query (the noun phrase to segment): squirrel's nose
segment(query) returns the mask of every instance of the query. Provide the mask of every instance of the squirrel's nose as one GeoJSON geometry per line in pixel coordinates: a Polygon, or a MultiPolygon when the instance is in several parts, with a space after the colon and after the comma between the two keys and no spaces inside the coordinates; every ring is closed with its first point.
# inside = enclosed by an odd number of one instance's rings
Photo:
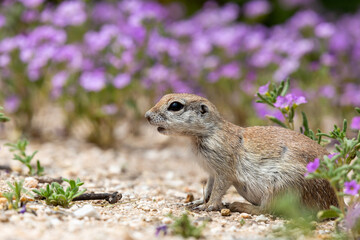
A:
{"type": "Polygon", "coordinates": [[[147,111],[145,115],[145,117],[149,122],[151,119],[151,112],[149,111],[147,111]]]}

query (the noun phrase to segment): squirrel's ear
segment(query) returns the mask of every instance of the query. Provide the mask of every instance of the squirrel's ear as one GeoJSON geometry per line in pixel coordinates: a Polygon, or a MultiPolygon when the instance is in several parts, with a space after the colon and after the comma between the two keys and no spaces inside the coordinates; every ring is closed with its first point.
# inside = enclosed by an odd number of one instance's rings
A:
{"type": "Polygon", "coordinates": [[[206,104],[201,104],[200,106],[200,110],[201,114],[205,114],[205,113],[209,112],[209,110],[208,106],[204,105],[206,104]]]}

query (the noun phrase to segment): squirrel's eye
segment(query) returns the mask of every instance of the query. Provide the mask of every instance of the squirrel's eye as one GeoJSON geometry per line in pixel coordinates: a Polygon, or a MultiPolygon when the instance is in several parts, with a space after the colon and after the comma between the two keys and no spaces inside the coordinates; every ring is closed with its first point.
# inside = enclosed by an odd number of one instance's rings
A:
{"type": "Polygon", "coordinates": [[[179,102],[175,102],[177,101],[173,102],[172,102],[168,108],[168,110],[173,111],[178,111],[180,110],[185,106],[179,102]]]}

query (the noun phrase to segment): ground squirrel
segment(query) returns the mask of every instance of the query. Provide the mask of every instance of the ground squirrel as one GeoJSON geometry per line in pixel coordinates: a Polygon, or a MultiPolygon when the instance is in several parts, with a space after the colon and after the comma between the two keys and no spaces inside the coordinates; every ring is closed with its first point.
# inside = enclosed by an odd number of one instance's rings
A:
{"type": "Polygon", "coordinates": [[[214,105],[205,98],[191,94],[169,94],[162,97],[160,101],[144,115],[151,125],[158,126],[157,131],[163,134],[187,136],[191,138],[194,150],[200,156],[198,162],[207,172],[209,176],[205,190],[204,199],[193,202],[198,209],[210,211],[223,209],[222,198],[231,185],[235,187],[238,193],[251,204],[236,202],[230,205],[230,210],[258,214],[268,212],[273,199],[288,190],[295,190],[299,196],[303,204],[314,209],[328,209],[331,205],[338,206],[337,198],[328,181],[321,179],[306,179],[304,176],[308,162],[328,154],[327,150],[306,136],[288,129],[271,126],[239,127],[223,119],[214,105]]]}

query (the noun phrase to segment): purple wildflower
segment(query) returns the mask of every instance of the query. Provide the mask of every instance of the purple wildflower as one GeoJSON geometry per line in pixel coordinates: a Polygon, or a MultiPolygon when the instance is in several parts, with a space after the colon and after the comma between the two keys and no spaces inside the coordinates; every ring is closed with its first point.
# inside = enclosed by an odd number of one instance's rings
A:
{"type": "Polygon", "coordinates": [[[18,213],[23,214],[25,213],[27,209],[26,208],[26,204],[25,204],[19,209],[18,213]]]}
{"type": "Polygon", "coordinates": [[[284,96],[278,96],[274,105],[275,107],[283,109],[293,107],[293,106],[295,107],[299,105],[307,102],[304,96],[296,96],[292,94],[288,94],[284,96]]]}
{"type": "Polygon", "coordinates": [[[119,89],[123,88],[128,85],[131,81],[131,79],[130,75],[129,75],[125,73],[121,74],[120,74],[115,77],[113,81],[113,85],[117,88],[119,89]]]}
{"type": "Polygon", "coordinates": [[[319,158],[315,158],[313,162],[309,162],[307,165],[307,169],[308,173],[312,173],[316,171],[320,165],[320,160],[319,158]]]}
{"type": "Polygon", "coordinates": [[[157,237],[159,236],[162,231],[165,236],[167,233],[167,229],[168,229],[167,225],[161,225],[157,227],[156,228],[155,236],[157,237]]]}
{"type": "Polygon", "coordinates": [[[71,25],[76,26],[83,24],[86,20],[87,17],[84,9],[85,7],[84,3],[80,1],[63,1],[57,8],[54,14],[53,18],[53,22],[54,24],[62,27],[71,25]]]}
{"type": "Polygon", "coordinates": [[[358,225],[360,225],[360,203],[355,203],[355,204],[348,208],[348,211],[346,216],[344,220],[345,226],[346,228],[351,229],[352,229],[358,225]]]}
{"type": "Polygon", "coordinates": [[[92,71],[84,72],[80,77],[80,84],[84,89],[88,91],[92,91],[96,92],[101,90],[105,87],[106,83],[106,79],[105,74],[103,71],[99,70],[94,70],[96,71],[92,71]]]}
{"type": "Polygon", "coordinates": [[[315,31],[316,36],[320,37],[321,38],[328,38],[332,36],[336,31],[336,29],[334,25],[330,23],[320,23],[320,24],[316,26],[315,31]]]}
{"type": "Polygon", "coordinates": [[[11,60],[8,54],[3,54],[1,55],[0,56],[0,67],[5,67],[9,64],[11,60]]]}
{"type": "Polygon", "coordinates": [[[107,115],[113,115],[117,113],[118,109],[116,105],[114,104],[108,104],[103,106],[102,107],[102,111],[107,115]]]}
{"type": "Polygon", "coordinates": [[[344,185],[345,188],[344,191],[345,194],[354,195],[358,194],[358,193],[360,189],[360,184],[357,184],[356,180],[353,180],[349,182],[345,182],[344,185]]]}
{"type": "Polygon", "coordinates": [[[268,82],[268,83],[262,86],[260,86],[258,92],[262,95],[266,94],[269,90],[269,88],[270,82],[268,82]]]}
{"type": "Polygon", "coordinates": [[[244,6],[244,13],[246,17],[253,18],[264,15],[269,13],[271,9],[271,6],[268,1],[264,0],[254,0],[256,1],[251,1],[247,2],[244,6]]]}
{"type": "Polygon", "coordinates": [[[18,0],[26,7],[31,8],[35,8],[42,4],[45,1],[43,0],[18,0]]]}
{"type": "Polygon", "coordinates": [[[20,103],[20,99],[15,95],[12,95],[12,96],[6,98],[4,102],[4,108],[8,113],[12,113],[16,112],[19,107],[20,103]]]}
{"type": "Polygon", "coordinates": [[[241,73],[239,65],[239,63],[234,62],[225,65],[221,67],[220,71],[220,75],[223,77],[233,79],[238,79],[240,77],[241,73]]]}
{"type": "Polygon", "coordinates": [[[2,15],[0,13],[0,30],[6,23],[6,18],[2,15]]]}
{"type": "Polygon", "coordinates": [[[357,116],[353,118],[351,124],[351,128],[353,129],[360,130],[360,116],[357,116]]]}
{"type": "Polygon", "coordinates": [[[52,80],[51,84],[52,82],[52,87],[55,88],[62,88],[66,82],[68,78],[69,77],[67,72],[63,71],[62,71],[58,73],[53,76],[52,80]]]}

